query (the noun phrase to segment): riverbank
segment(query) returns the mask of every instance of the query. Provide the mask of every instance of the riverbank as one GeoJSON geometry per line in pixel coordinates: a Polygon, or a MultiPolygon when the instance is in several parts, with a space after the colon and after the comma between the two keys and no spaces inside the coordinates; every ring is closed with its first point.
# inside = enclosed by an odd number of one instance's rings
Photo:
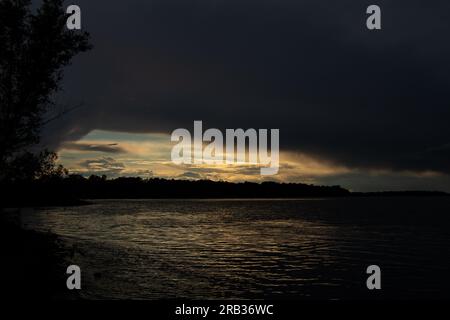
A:
{"type": "Polygon", "coordinates": [[[70,251],[60,239],[56,235],[49,233],[41,233],[29,230],[25,230],[20,227],[20,222],[17,214],[13,211],[6,211],[0,208],[0,249],[2,262],[0,266],[1,273],[3,277],[2,284],[2,290],[10,300],[26,300],[31,299],[35,300],[70,299],[77,298],[76,292],[68,291],[66,287],[66,261],[70,251]]]}

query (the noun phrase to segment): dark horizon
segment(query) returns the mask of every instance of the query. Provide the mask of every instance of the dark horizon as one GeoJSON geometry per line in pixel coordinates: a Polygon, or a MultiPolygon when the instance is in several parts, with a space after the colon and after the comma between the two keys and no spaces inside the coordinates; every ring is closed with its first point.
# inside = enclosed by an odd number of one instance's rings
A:
{"type": "Polygon", "coordinates": [[[138,177],[122,177],[109,179],[105,176],[101,177],[92,175],[88,178],[78,175],[71,175],[64,177],[46,177],[42,179],[27,182],[19,181],[15,183],[2,184],[4,200],[2,205],[8,207],[45,206],[57,206],[89,204],[85,199],[93,200],[98,199],[283,199],[327,198],[342,197],[435,197],[450,196],[449,193],[433,190],[360,192],[350,191],[339,186],[328,186],[297,183],[261,182],[235,182],[204,180],[198,180],[151,178],[145,179],[138,177]]]}

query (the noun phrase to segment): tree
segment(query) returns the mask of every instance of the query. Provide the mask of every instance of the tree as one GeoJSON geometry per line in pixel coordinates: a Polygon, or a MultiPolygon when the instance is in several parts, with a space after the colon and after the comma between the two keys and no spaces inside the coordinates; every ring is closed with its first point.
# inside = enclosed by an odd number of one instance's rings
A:
{"type": "MultiPolygon", "coordinates": [[[[89,34],[85,32],[68,30],[66,26],[67,15],[64,10],[62,0],[43,0],[41,6],[33,12],[30,0],[0,0],[0,180],[4,179],[9,166],[15,162],[16,157],[27,157],[27,148],[39,143],[39,134],[42,124],[42,116],[49,108],[53,106],[52,95],[59,90],[63,74],[63,68],[70,64],[73,57],[79,53],[84,52],[90,49],[89,34]]],[[[36,159],[43,158],[38,155],[36,159]]]]}
{"type": "Polygon", "coordinates": [[[12,159],[3,173],[4,180],[11,182],[17,181],[22,182],[27,182],[40,179],[40,180],[57,179],[63,178],[68,175],[68,171],[61,165],[56,164],[57,155],[53,152],[45,150],[37,154],[29,152],[24,152],[12,159]]]}

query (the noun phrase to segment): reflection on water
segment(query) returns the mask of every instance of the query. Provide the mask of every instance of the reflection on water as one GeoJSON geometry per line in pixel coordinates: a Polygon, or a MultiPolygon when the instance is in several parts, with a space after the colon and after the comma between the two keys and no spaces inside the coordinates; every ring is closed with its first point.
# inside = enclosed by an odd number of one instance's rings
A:
{"type": "Polygon", "coordinates": [[[438,297],[447,296],[450,244],[447,215],[450,211],[450,201],[446,198],[382,198],[360,199],[287,200],[103,200],[89,206],[47,209],[22,217],[27,228],[55,232],[76,248],[69,262],[80,266],[83,273],[83,289],[80,293],[86,298],[120,298],[147,299],[170,298],[287,298],[291,299],[304,298],[334,299],[368,297],[438,297]],[[369,292],[366,288],[366,267],[372,264],[378,264],[382,270],[382,292],[369,292]]]}

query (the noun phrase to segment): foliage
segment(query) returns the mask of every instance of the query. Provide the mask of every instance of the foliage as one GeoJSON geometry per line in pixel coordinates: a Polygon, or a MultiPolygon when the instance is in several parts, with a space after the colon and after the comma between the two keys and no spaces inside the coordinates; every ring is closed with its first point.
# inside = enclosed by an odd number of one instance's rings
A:
{"type": "Polygon", "coordinates": [[[90,49],[89,36],[86,32],[71,31],[66,28],[67,15],[63,7],[63,0],[43,0],[41,6],[33,12],[30,0],[0,0],[0,7],[0,180],[4,179],[8,172],[15,171],[10,170],[10,166],[16,167],[24,162],[26,168],[22,175],[29,174],[33,176],[42,174],[46,169],[37,167],[36,159],[46,160],[41,164],[45,167],[51,157],[43,154],[33,156],[25,150],[39,142],[39,134],[42,124],[42,116],[53,105],[52,98],[53,94],[59,90],[63,74],[63,68],[69,64],[74,56],[90,49]],[[32,175],[32,168],[36,170],[32,175]]]}

